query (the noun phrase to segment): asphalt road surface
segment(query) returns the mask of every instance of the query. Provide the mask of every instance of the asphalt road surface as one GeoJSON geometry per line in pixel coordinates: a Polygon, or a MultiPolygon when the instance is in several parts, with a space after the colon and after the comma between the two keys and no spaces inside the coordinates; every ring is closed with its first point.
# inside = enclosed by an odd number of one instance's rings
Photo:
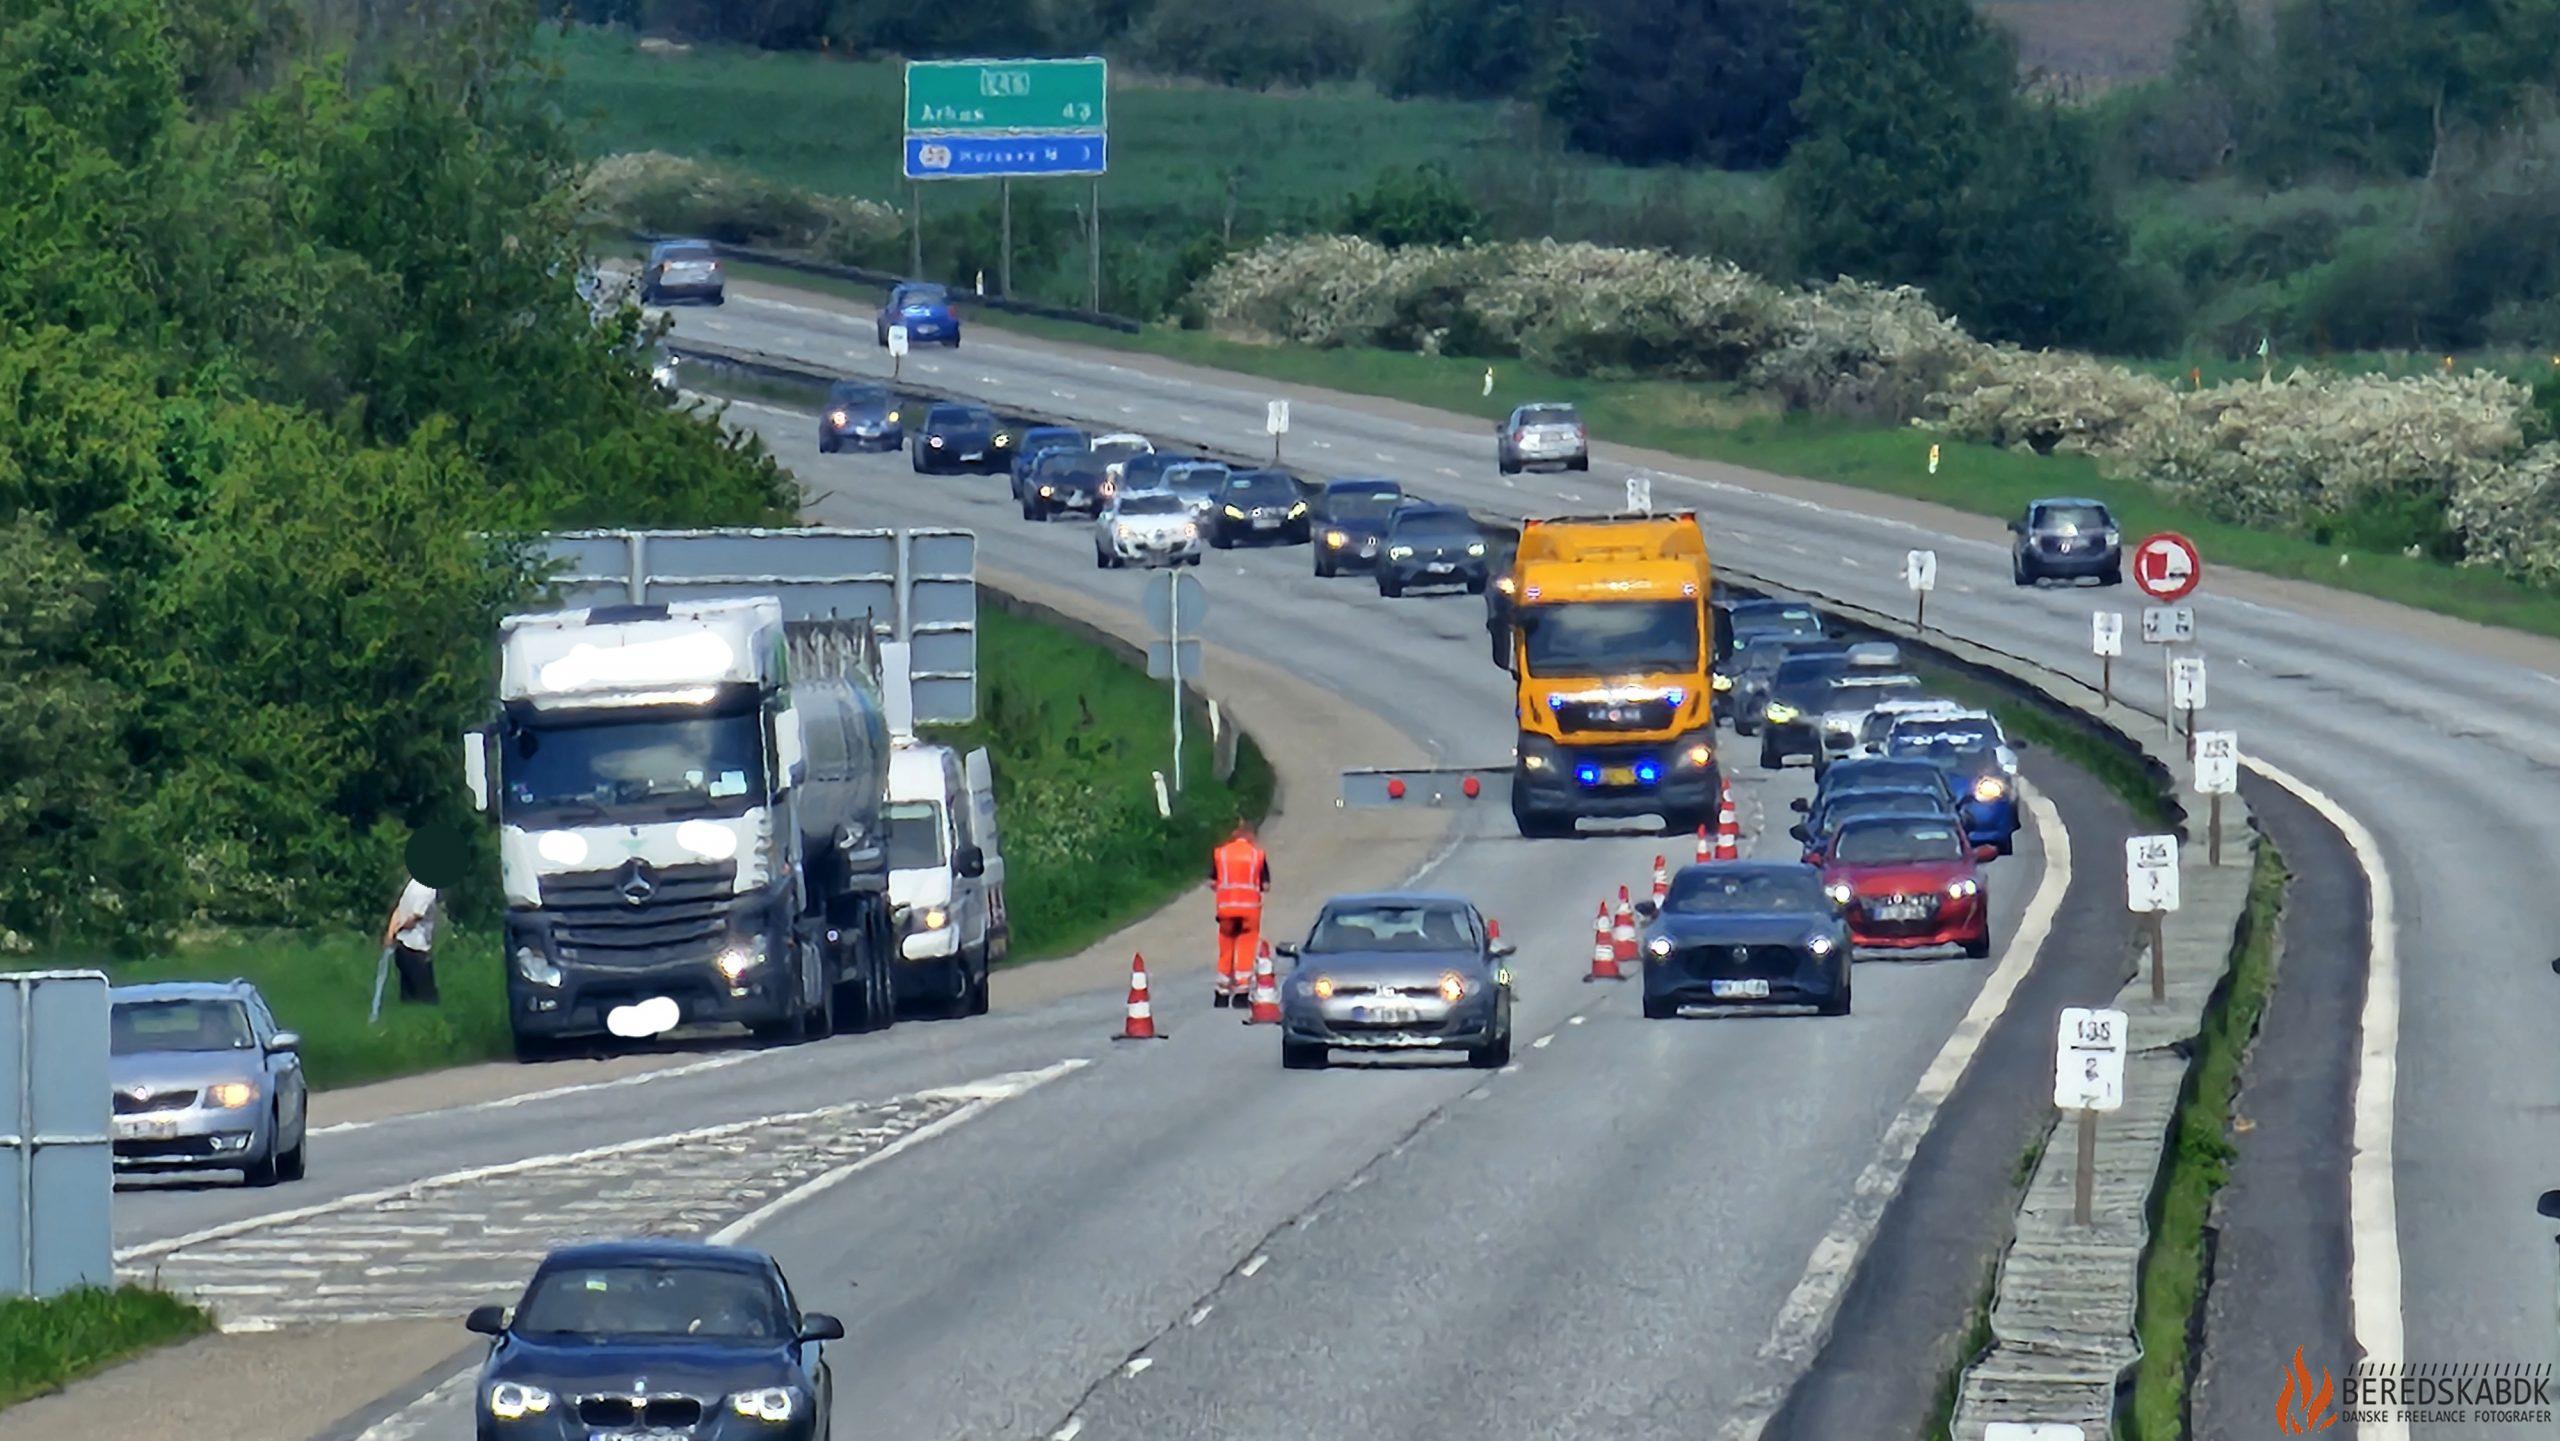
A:
{"type": "MultiPolygon", "coordinates": [[[[2212,557],[2193,605],[2211,680],[2206,726],[2236,730],[2244,754],[2276,765],[2331,798],[2378,837],[2396,899],[2396,1005],[2366,1045],[2397,1064],[2392,1105],[2366,1090],[2369,1135],[2388,1127],[2396,1221],[2358,1239],[2358,1268],[2368,1288],[2396,1258],[2401,1295],[2373,1292],[2375,1314],[2405,1316],[2405,1356],[2414,1361],[2560,1363],[2550,1230],[2533,1212],[2560,1152],[2560,1065],[2545,1036],[2560,893],[2548,883],[2542,841],[2560,804],[2560,742],[2547,723],[2560,688],[2560,646],[2294,584],[2216,573],[2212,557]]],[[[1708,520],[1723,564],[1847,601],[1900,612],[1910,601],[1899,575],[1906,550],[1927,547],[1939,556],[1930,623],[2007,651],[2089,670],[2090,611],[2124,612],[2129,640],[2119,690],[2162,705],[2159,652],[2138,642],[2141,596],[2130,589],[2015,589],[1999,523],[1915,503],[1614,448],[1599,435],[1592,473],[1498,476],[1489,425],[1128,356],[1014,339],[978,328],[960,351],[909,354],[905,377],[940,390],[1139,428],[1247,454],[1266,453],[1265,400],[1291,396],[1290,461],[1325,473],[1394,475],[1423,495],[1510,514],[1615,508],[1630,474],[1649,477],[1656,506],[1695,505],[1708,520]]],[[[885,375],[868,310],[799,293],[788,299],[735,286],[725,309],[681,312],[676,334],[791,356],[850,374],[885,375]]],[[[2308,1337],[2341,1373],[2355,1357],[2344,1336],[2308,1337]]],[[[2446,1439],[2501,1435],[2495,1426],[2430,1428],[2446,1439]]]]}
{"type": "MultiPolygon", "coordinates": [[[[1648,834],[1524,843],[1495,809],[1420,879],[1476,897],[1519,945],[1516,1065],[1492,1075],[1428,1057],[1284,1074],[1273,1035],[1208,1007],[1196,965],[1155,993],[1166,1042],[1115,1047],[1116,994],[778,1051],[711,1054],[684,1071],[531,1101],[388,1120],[323,1136],[310,1182],[272,1193],[208,1187],[126,1192],[117,1221],[131,1264],[212,1299],[234,1325],[445,1311],[509,1297],[506,1279],[558,1241],[661,1227],[750,1239],[782,1259],[811,1307],[841,1314],[840,1414],[878,1432],[919,1438],[1094,1434],[1300,1437],[1384,1424],[1408,1435],[1503,1426],[1549,1435],[1691,1437],[1701,1416],[1770,1381],[1756,1355],[1928,1066],[1972,1007],[1998,1004],[2032,960],[2059,893],[2011,947],[2049,875],[2046,834],[1993,867],[1994,959],[1862,963],[1855,1015],[1643,1021],[1632,988],[1585,984],[1593,905],[1687,842],[1648,834]]],[[[1328,684],[1455,761],[1508,755],[1509,690],[1483,653],[1480,601],[1461,595],[1383,602],[1360,580],[1314,581],[1304,547],[1212,553],[1207,639],[1328,684]]],[[[1137,599],[1138,575],[1097,570],[1081,523],[1022,523],[999,478],[913,477],[900,457],[816,456],[807,419],[744,410],[811,487],[820,523],[974,526],[987,569],[1137,599]]],[[[1750,848],[1791,855],[1785,802],[1808,787],[1802,768],[1773,777],[1746,763],[1733,772],[1750,848]]],[[[452,1384],[388,1403],[375,1437],[460,1435],[468,1393],[452,1384]]]]}

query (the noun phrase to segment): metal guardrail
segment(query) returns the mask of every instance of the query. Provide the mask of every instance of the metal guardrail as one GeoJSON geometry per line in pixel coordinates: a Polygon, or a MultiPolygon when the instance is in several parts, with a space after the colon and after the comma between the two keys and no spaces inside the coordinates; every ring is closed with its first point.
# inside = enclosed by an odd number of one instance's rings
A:
{"type": "MultiPolygon", "coordinates": [[[[879,286],[884,293],[891,287],[920,277],[816,260],[792,254],[712,241],[714,253],[740,261],[851,282],[879,286]]],[[[1133,335],[1144,328],[1136,319],[1074,307],[1060,306],[1013,297],[967,293],[955,285],[952,293],[971,306],[1000,313],[1010,313],[1079,324],[1133,335]]],[[[644,246],[669,240],[695,238],[634,231],[630,238],[644,246]]]]}

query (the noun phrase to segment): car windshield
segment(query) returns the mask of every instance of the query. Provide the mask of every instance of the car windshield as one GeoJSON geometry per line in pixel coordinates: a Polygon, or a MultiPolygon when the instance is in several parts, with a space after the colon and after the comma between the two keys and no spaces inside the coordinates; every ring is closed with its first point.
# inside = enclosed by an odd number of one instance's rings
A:
{"type": "Polygon", "coordinates": [[[728,715],[583,719],[513,724],[505,734],[501,767],[510,814],[543,813],[544,820],[564,819],[556,812],[642,806],[696,814],[737,813],[758,802],[765,792],[764,742],[759,715],[751,710],[728,715]]]}
{"type": "Polygon", "coordinates": [[[1394,536],[1400,540],[1420,539],[1436,542],[1477,541],[1482,538],[1481,531],[1471,518],[1461,513],[1451,512],[1426,512],[1396,517],[1392,527],[1394,536]]]}
{"type": "Polygon", "coordinates": [[[1052,451],[1041,456],[1036,465],[1036,474],[1044,480],[1071,476],[1083,470],[1089,461],[1089,452],[1070,450],[1052,451]]]}
{"type": "Polygon", "coordinates": [[[940,286],[917,286],[905,288],[900,293],[899,306],[909,308],[933,308],[947,303],[947,291],[940,286]]]}
{"type": "Polygon", "coordinates": [[[1295,488],[1286,477],[1274,474],[1230,476],[1225,496],[1230,503],[1264,505],[1274,504],[1295,498],[1295,488]]]}
{"type": "Polygon", "coordinates": [[[828,399],[831,405],[839,407],[886,404],[889,398],[887,392],[875,386],[840,383],[830,389],[828,399]]]}
{"type": "Polygon", "coordinates": [[[885,849],[888,865],[892,870],[940,868],[945,862],[941,806],[934,801],[894,802],[883,811],[887,831],[885,849]]]}
{"type": "Polygon", "coordinates": [[[1122,496],[1118,511],[1125,516],[1172,516],[1189,514],[1190,507],[1183,498],[1168,491],[1152,491],[1122,496]]]}
{"type": "Polygon", "coordinates": [[[768,1278],[750,1270],[665,1263],[632,1263],[546,1269],[531,1282],[510,1326],[516,1334],[780,1341],[791,1338],[787,1307],[768,1278]]]}
{"type": "Polygon", "coordinates": [[[1461,951],[1470,948],[1469,927],[1464,911],[1451,905],[1381,904],[1327,909],[1305,948],[1308,952],[1422,952],[1461,951]]]}
{"type": "Polygon", "coordinates": [[[1944,813],[1944,800],[1935,793],[1905,789],[1854,792],[1825,803],[1813,828],[1819,832],[1833,832],[1851,820],[1869,816],[1944,813]]]}
{"type": "Polygon", "coordinates": [[[1943,793],[1941,773],[1926,761],[1868,761],[1846,763],[1834,767],[1825,778],[1825,788],[1834,791],[1877,788],[1911,788],[1943,793]]]}
{"type": "Polygon", "coordinates": [[[1687,870],[1675,878],[1664,906],[1668,914],[1821,914],[1830,908],[1815,870],[1726,872],[1710,866],[1687,870]]]}
{"type": "Polygon", "coordinates": [[[1904,719],[1889,732],[1889,748],[1895,752],[1914,753],[1941,747],[1960,749],[1987,749],[2004,742],[1996,721],[1978,718],[1904,719]]]}
{"type": "Polygon", "coordinates": [[[1835,679],[1829,685],[1829,704],[1836,709],[1861,708],[1876,703],[1880,694],[1917,688],[1920,684],[1918,678],[1906,675],[1862,676],[1853,674],[1835,679]]]}
{"type": "Polygon", "coordinates": [[[1389,516],[1401,502],[1402,498],[1398,489],[1381,488],[1336,488],[1329,491],[1326,498],[1328,514],[1336,520],[1377,520],[1389,516]]]}
{"type": "Polygon", "coordinates": [[[1956,859],[1967,853],[1954,826],[1947,822],[1897,819],[1868,819],[1841,829],[1832,849],[1832,860],[1844,863],[1902,863],[1956,859]]]}
{"type": "Polygon", "coordinates": [[[1518,424],[1523,428],[1535,426],[1552,425],[1572,426],[1579,424],[1578,412],[1572,406],[1552,405],[1523,407],[1519,414],[1518,424]]]}
{"type": "Polygon", "coordinates": [[[2106,529],[2110,522],[2104,510],[2092,505],[2066,504],[2046,504],[2038,507],[2035,528],[2066,533],[2106,529]]]}
{"type": "Polygon", "coordinates": [[[243,1050],[254,1048],[255,1041],[245,1006],[237,1000],[168,999],[115,1002],[111,1009],[110,1043],[112,1055],[243,1050]]]}
{"type": "Polygon", "coordinates": [[[716,254],[710,246],[703,244],[682,244],[668,246],[660,252],[661,262],[698,263],[712,261],[716,254]]]}
{"type": "Polygon", "coordinates": [[[1163,478],[1167,488],[1188,498],[1206,498],[1214,495],[1225,485],[1229,475],[1227,468],[1221,465],[1196,463],[1168,468],[1163,478]]]}
{"type": "Polygon", "coordinates": [[[1615,672],[1660,673],[1695,671],[1701,651],[1700,618],[1694,600],[1582,602],[1536,606],[1523,615],[1527,666],[1532,674],[1591,675],[1615,672]]]}
{"type": "Polygon", "coordinates": [[[1736,636],[1822,636],[1822,624],[1818,615],[1809,607],[1789,604],[1744,603],[1730,609],[1731,624],[1736,636]]]}
{"type": "Polygon", "coordinates": [[[1142,439],[1115,439],[1095,442],[1090,449],[1105,463],[1123,461],[1134,456],[1152,452],[1152,444],[1142,439]]]}
{"type": "Polygon", "coordinates": [[[1024,432],[1021,443],[1025,450],[1034,450],[1054,448],[1082,448],[1086,442],[1079,432],[1060,428],[1036,427],[1024,432]]]}
{"type": "Polygon", "coordinates": [[[990,412],[962,407],[938,407],[928,416],[928,427],[934,429],[958,430],[991,428],[995,419],[990,412]]]}

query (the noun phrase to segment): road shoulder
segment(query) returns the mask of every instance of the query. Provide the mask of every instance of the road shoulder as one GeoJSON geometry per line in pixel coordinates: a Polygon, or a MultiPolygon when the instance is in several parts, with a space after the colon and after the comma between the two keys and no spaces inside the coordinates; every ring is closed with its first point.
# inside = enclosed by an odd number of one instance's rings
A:
{"type": "Polygon", "coordinates": [[[300,1436],[368,1405],[375,1397],[408,1386],[449,1360],[463,1336],[458,1317],[287,1328],[261,1333],[208,1335],[128,1362],[0,1412],[0,1441],[58,1441],[81,1436],[109,1438],[183,1437],[190,1441],[278,1441],[281,1436],[300,1436]]]}

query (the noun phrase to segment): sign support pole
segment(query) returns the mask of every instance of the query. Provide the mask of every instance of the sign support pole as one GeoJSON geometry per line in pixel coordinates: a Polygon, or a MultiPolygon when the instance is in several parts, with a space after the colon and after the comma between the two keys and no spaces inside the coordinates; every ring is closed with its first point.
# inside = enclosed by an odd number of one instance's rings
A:
{"type": "Polygon", "coordinates": [[[2085,1227],[2093,1225],[2093,1204],[2097,1111],[2083,1108],[2078,1111],[2075,1168],[2073,1225],[2085,1227]]]}
{"type": "Polygon", "coordinates": [[[2219,792],[2209,795],[2209,865],[2219,867],[2222,863],[2222,798],[2219,792]]]}
{"type": "Polygon", "coordinates": [[[1183,690],[1179,605],[1181,587],[1178,581],[1168,587],[1168,614],[1169,668],[1172,680],[1173,704],[1172,732],[1173,740],[1172,781],[1174,791],[1178,794],[1183,786],[1183,690]]]}
{"type": "Polygon", "coordinates": [[[2145,923],[2151,955],[2150,987],[2152,1001],[2165,1002],[2165,927],[2162,913],[2155,910],[2146,914],[2145,923]]]}
{"type": "Polygon", "coordinates": [[[1013,233],[1011,207],[1011,179],[1007,177],[1000,180],[1000,216],[1001,238],[998,294],[1009,298],[1011,291],[1010,281],[1013,252],[1013,233]]]}
{"type": "Polygon", "coordinates": [[[2164,723],[2170,735],[2174,737],[2178,729],[2178,712],[2175,703],[2174,661],[2175,653],[2174,645],[2164,645],[2162,649],[2164,664],[2164,723]]]}
{"type": "Polygon", "coordinates": [[[1924,589],[1916,592],[1915,630],[1924,634],[1927,630],[1926,621],[1926,602],[1928,591],[1924,589]]]}
{"type": "Polygon", "coordinates": [[[910,276],[920,278],[922,273],[921,256],[921,182],[910,181],[910,276]]]}
{"type": "Polygon", "coordinates": [[[1097,314],[1102,312],[1102,226],[1100,212],[1100,180],[1098,176],[1091,181],[1090,198],[1091,202],[1089,235],[1091,243],[1090,272],[1091,310],[1097,314]]]}
{"type": "Polygon", "coordinates": [[[2102,656],[2102,680],[2101,685],[2103,706],[2112,706],[2112,656],[2102,656]]]}

